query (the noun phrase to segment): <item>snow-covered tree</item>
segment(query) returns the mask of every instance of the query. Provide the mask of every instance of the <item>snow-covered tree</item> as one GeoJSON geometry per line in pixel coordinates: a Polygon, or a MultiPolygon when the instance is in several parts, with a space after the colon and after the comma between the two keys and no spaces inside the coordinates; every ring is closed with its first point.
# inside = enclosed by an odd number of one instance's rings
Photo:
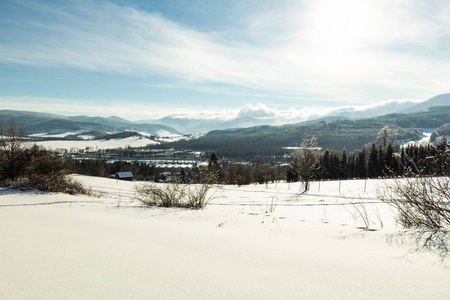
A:
{"type": "Polygon", "coordinates": [[[309,189],[310,181],[314,178],[319,175],[322,169],[320,164],[321,160],[321,155],[317,148],[317,137],[310,135],[308,135],[303,138],[300,148],[294,151],[291,155],[287,157],[287,160],[290,165],[292,171],[297,175],[304,185],[305,191],[309,189]]]}

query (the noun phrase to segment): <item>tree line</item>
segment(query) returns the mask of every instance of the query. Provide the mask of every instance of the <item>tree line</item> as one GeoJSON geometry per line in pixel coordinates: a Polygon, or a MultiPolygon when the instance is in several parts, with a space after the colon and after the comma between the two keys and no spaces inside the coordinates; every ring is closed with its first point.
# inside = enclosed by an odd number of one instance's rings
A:
{"type": "MultiPolygon", "coordinates": [[[[450,168],[448,158],[439,156],[447,142],[444,138],[442,143],[437,145],[428,144],[424,145],[410,144],[405,147],[401,147],[393,141],[382,142],[384,141],[373,142],[369,147],[365,146],[358,150],[348,152],[345,148],[341,151],[329,150],[318,150],[313,141],[309,140],[303,146],[300,151],[295,151],[285,157],[285,163],[276,163],[259,156],[248,162],[235,162],[227,160],[219,160],[215,151],[210,155],[205,166],[197,166],[172,172],[171,179],[176,178],[185,183],[197,183],[203,168],[207,169],[207,177],[212,178],[214,183],[245,185],[255,183],[272,183],[285,180],[289,182],[299,181],[303,177],[307,177],[311,180],[337,180],[375,178],[405,177],[420,172],[421,175],[448,175],[450,168]]],[[[109,163],[103,160],[88,160],[74,162],[76,172],[85,175],[106,177],[117,172],[131,171],[137,180],[155,181],[168,179],[166,175],[162,175],[165,170],[146,163],[117,162],[109,163]]]]}
{"type": "Polygon", "coordinates": [[[49,192],[61,192],[73,194],[88,194],[91,192],[82,186],[82,184],[65,175],[73,173],[74,169],[71,161],[62,157],[56,153],[47,151],[35,145],[30,145],[25,137],[25,132],[24,127],[19,125],[16,121],[11,120],[7,122],[0,121],[0,186],[5,187],[15,187],[23,190],[32,189],[49,192]]]}

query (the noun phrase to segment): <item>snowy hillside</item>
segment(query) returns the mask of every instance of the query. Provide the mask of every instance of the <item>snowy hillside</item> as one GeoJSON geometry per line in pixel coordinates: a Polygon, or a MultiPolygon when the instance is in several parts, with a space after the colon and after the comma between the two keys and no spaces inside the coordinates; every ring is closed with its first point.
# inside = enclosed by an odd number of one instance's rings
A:
{"type": "Polygon", "coordinates": [[[38,146],[43,146],[47,149],[65,149],[70,152],[72,148],[80,149],[90,149],[94,150],[103,149],[111,149],[120,147],[125,148],[128,146],[135,147],[143,147],[150,144],[157,144],[159,143],[149,138],[143,137],[134,136],[126,138],[121,138],[106,140],[105,139],[99,140],[55,140],[35,142],[38,146]]]}
{"type": "Polygon", "coordinates": [[[7,299],[446,299],[450,292],[448,285],[450,273],[444,247],[428,249],[421,246],[426,233],[417,231],[406,231],[396,227],[392,210],[378,199],[374,190],[384,182],[376,180],[314,182],[308,194],[299,194],[300,185],[282,183],[268,185],[228,186],[216,189],[215,198],[205,210],[144,207],[134,199],[133,182],[75,175],[77,179],[92,187],[99,197],[93,197],[0,190],[0,231],[2,266],[0,270],[0,299],[7,299]],[[365,223],[358,211],[367,212],[370,231],[363,230],[365,223]]]}

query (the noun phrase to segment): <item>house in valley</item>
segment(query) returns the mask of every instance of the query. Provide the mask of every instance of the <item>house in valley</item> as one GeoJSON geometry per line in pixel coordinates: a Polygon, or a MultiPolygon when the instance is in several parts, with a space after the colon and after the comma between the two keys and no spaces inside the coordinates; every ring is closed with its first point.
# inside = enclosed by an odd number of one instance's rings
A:
{"type": "Polygon", "coordinates": [[[110,176],[110,177],[122,180],[131,181],[135,180],[134,179],[133,173],[128,171],[129,172],[118,172],[110,176]]]}

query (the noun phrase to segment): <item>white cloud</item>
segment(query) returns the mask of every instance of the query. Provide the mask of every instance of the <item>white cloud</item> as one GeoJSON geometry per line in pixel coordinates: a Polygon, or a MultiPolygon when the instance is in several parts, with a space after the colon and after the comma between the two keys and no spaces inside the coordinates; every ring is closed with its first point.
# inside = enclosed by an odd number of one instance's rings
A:
{"type": "Polygon", "coordinates": [[[257,118],[269,118],[274,117],[278,114],[277,113],[276,111],[269,108],[265,105],[261,103],[256,104],[258,105],[254,105],[250,104],[246,105],[240,109],[237,115],[240,116],[247,116],[257,118]]]}
{"type": "Polygon", "coordinates": [[[188,83],[192,85],[219,84],[274,91],[283,94],[301,93],[349,101],[367,102],[380,98],[379,92],[390,96],[416,95],[420,97],[446,92],[448,88],[450,61],[431,55],[423,55],[412,50],[427,48],[441,52],[441,41],[448,43],[450,23],[444,12],[449,10],[449,5],[441,2],[435,19],[421,16],[414,8],[416,1],[367,1],[344,0],[338,1],[305,2],[299,7],[283,13],[259,12],[249,16],[248,28],[238,28],[246,37],[254,33],[253,39],[266,42],[254,43],[250,40],[228,40],[225,33],[195,30],[168,20],[164,16],[114,4],[106,1],[70,1],[68,7],[51,7],[49,3],[39,4],[29,1],[17,1],[22,5],[29,8],[36,17],[16,20],[0,40],[0,61],[41,66],[73,67],[102,72],[112,72],[145,77],[149,75],[158,76],[162,81],[188,83]],[[277,24],[277,30],[269,31],[264,24],[277,24]]]}
{"type": "Polygon", "coordinates": [[[402,110],[424,101],[420,99],[389,99],[391,100],[380,101],[376,103],[365,105],[361,105],[334,107],[325,107],[311,106],[298,109],[293,108],[287,109],[273,109],[261,103],[255,105],[248,104],[240,108],[220,111],[194,111],[189,113],[173,114],[171,116],[172,118],[203,119],[231,120],[240,117],[248,117],[271,120],[279,119],[282,124],[283,121],[292,122],[297,122],[309,120],[327,116],[344,116],[361,117],[386,114],[396,111],[402,110]]]}

